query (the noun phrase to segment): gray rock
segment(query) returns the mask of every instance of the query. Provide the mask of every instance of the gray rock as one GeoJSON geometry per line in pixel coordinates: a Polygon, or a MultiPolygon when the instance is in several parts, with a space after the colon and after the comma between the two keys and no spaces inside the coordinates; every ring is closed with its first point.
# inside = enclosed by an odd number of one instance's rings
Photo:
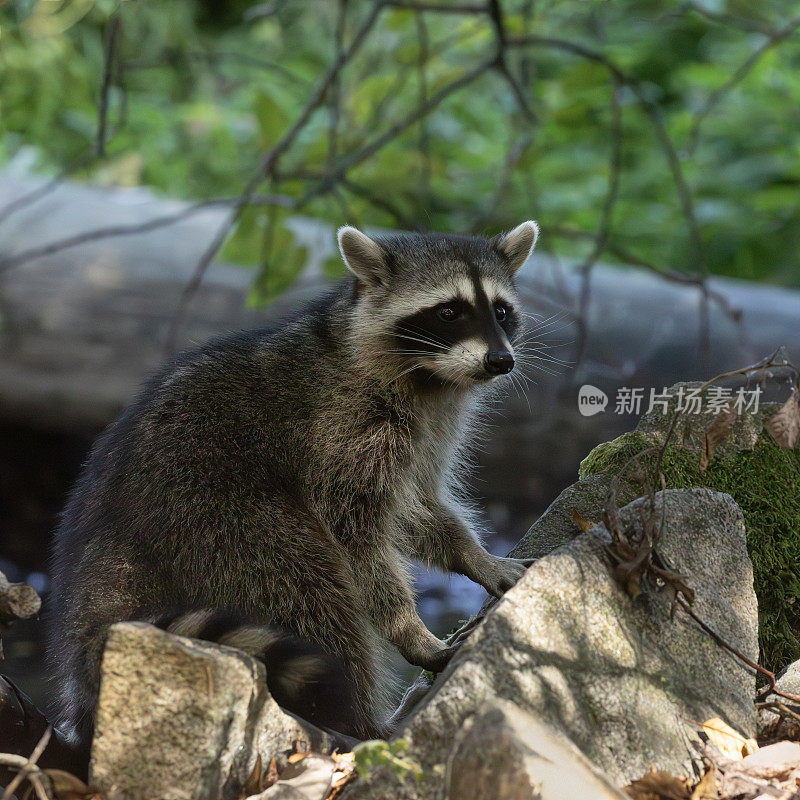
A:
{"type": "Polygon", "coordinates": [[[506,701],[495,700],[484,703],[459,732],[449,764],[447,779],[447,800],[572,800],[625,800],[626,796],[610,784],[573,744],[531,715],[525,713],[506,701]]]}
{"type": "Polygon", "coordinates": [[[269,694],[263,664],[237,650],[172,635],[144,623],[122,623],[111,626],[103,659],[101,687],[90,767],[90,782],[109,800],[216,800],[235,797],[252,770],[258,754],[267,765],[274,756],[282,767],[296,740],[301,749],[328,753],[334,744],[328,736],[284,713],[269,694]]]}
{"type": "MultiPolygon", "coordinates": [[[[774,741],[787,739],[794,740],[800,739],[800,722],[789,715],[779,713],[771,709],[761,708],[758,714],[758,732],[759,740],[769,740],[774,741]]],[[[784,669],[778,676],[776,684],[778,689],[785,693],[800,696],[800,661],[796,661],[784,669]]],[[[800,715],[800,703],[794,703],[778,696],[769,696],[766,701],[776,701],[781,703],[796,714],[800,715]]]]}
{"type": "MultiPolygon", "coordinates": [[[[702,444],[702,434],[720,416],[706,407],[705,402],[708,396],[708,388],[701,394],[697,391],[704,385],[701,381],[677,382],[664,392],[669,398],[666,411],[661,405],[642,415],[635,430],[652,437],[655,443],[662,445],[670,429],[673,415],[678,406],[679,400],[685,405],[689,394],[696,391],[705,400],[700,410],[684,413],[676,428],[673,441],[680,441],[684,427],[688,424],[692,434],[695,438],[694,445],[699,448],[702,444]]],[[[730,434],[715,450],[717,457],[754,448],[762,431],[765,418],[775,410],[776,406],[762,400],[756,413],[750,410],[740,414],[732,426],[730,434]]]]}
{"type": "Polygon", "coordinates": [[[287,766],[281,773],[281,777],[277,782],[260,794],[252,796],[246,800],[325,800],[331,789],[332,777],[336,766],[334,760],[328,757],[316,755],[309,755],[298,762],[287,766]]]}
{"type": "MultiPolygon", "coordinates": [[[[653,589],[633,601],[611,577],[604,547],[607,533],[601,525],[538,561],[494,607],[408,721],[402,734],[410,743],[409,753],[430,775],[445,762],[455,734],[486,699],[502,698],[541,718],[570,739],[616,783],[625,784],[646,774],[651,765],[678,774],[691,774],[695,767],[692,744],[696,722],[717,716],[749,737],[755,730],[753,674],[719,646],[680,611],[671,619],[669,597],[653,589]]],[[[757,658],[757,609],[741,514],[730,496],[704,489],[670,490],[657,494],[656,514],[666,513],[659,554],[684,575],[696,591],[695,612],[723,638],[753,660],[757,658]]],[[[628,524],[647,509],[647,499],[639,499],[622,509],[621,519],[628,524]]]]}
{"type": "MultiPolygon", "coordinates": [[[[308,800],[308,796],[292,786],[288,784],[283,784],[279,782],[274,785],[260,794],[253,797],[259,800],[308,800]]],[[[252,797],[247,800],[253,800],[252,797]]]]}
{"type": "Polygon", "coordinates": [[[577,509],[585,518],[598,521],[606,502],[612,477],[604,474],[590,476],[573,484],[562,491],[508,555],[519,558],[541,558],[559,547],[572,541],[581,531],[573,520],[573,508],[577,509]]]}
{"type": "Polygon", "coordinates": [[[777,681],[777,685],[780,690],[784,692],[794,694],[800,696],[800,659],[786,667],[778,676],[777,681]]]}

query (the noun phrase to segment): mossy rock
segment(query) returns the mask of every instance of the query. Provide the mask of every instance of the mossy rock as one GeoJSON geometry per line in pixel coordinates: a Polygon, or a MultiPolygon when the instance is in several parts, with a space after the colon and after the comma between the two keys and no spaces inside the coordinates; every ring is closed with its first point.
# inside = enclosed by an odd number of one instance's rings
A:
{"type": "MultiPolygon", "coordinates": [[[[780,449],[762,424],[778,406],[763,403],[757,415],[743,415],[736,424],[728,441],[718,448],[706,470],[700,470],[700,449],[683,444],[684,425],[691,425],[691,435],[703,433],[710,420],[707,415],[682,415],[675,427],[675,433],[665,451],[661,468],[668,488],[705,487],[730,494],[741,508],[745,522],[749,552],[753,563],[755,589],[759,603],[759,636],[761,664],[770,669],[777,670],[800,658],[800,450],[780,449]]],[[[625,434],[592,450],[580,465],[580,478],[601,473],[617,474],[633,456],[645,449],[662,444],[676,411],[671,406],[667,413],[643,417],[636,431],[625,434]]],[[[639,459],[643,469],[629,468],[620,484],[618,501],[620,505],[641,494],[647,477],[654,475],[658,454],[649,454],[639,459]]]]}

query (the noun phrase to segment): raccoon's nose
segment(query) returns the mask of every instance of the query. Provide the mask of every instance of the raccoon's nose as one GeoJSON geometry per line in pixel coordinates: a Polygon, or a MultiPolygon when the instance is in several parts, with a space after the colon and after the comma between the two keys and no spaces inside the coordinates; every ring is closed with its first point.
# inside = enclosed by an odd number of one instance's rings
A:
{"type": "Polygon", "coordinates": [[[513,369],[515,363],[514,356],[508,350],[502,350],[487,353],[484,359],[484,365],[487,372],[494,375],[507,374],[513,369]]]}

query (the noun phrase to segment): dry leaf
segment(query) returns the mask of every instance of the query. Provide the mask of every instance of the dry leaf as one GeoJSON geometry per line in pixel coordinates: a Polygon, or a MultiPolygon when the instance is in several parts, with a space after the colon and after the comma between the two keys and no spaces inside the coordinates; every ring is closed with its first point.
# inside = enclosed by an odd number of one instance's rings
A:
{"type": "Polygon", "coordinates": [[[700,461],[700,470],[705,471],[712,458],[713,453],[717,446],[725,441],[730,435],[733,425],[739,416],[732,403],[729,403],[725,411],[721,412],[707,429],[704,438],[703,450],[700,461]]]}
{"type": "Polygon", "coordinates": [[[727,757],[738,760],[758,750],[758,745],[754,739],[746,739],[739,733],[719,718],[712,718],[703,723],[702,730],[713,744],[727,757]]]}
{"type": "Polygon", "coordinates": [[[580,514],[576,507],[573,507],[573,511],[572,518],[574,523],[584,532],[591,530],[596,524],[588,520],[580,514]]]}
{"type": "Polygon", "coordinates": [[[297,763],[301,761],[306,758],[309,754],[306,752],[299,752],[291,755],[287,758],[288,763],[293,764],[297,763]]]}
{"type": "Polygon", "coordinates": [[[642,593],[641,580],[649,565],[652,549],[650,542],[643,537],[639,542],[635,551],[631,552],[629,548],[619,548],[615,550],[609,549],[613,557],[618,558],[627,550],[631,556],[626,560],[619,560],[614,569],[614,578],[624,586],[629,596],[635,599],[642,593]]]}
{"type": "Polygon", "coordinates": [[[691,783],[685,778],[678,778],[666,772],[658,771],[652,766],[650,772],[638,780],[623,788],[624,792],[634,800],[691,800],[691,783]]]}
{"type": "Polygon", "coordinates": [[[796,446],[800,437],[800,392],[796,386],[783,406],[768,419],[765,424],[768,430],[780,448],[791,449],[796,446]]]}
{"type": "Polygon", "coordinates": [[[98,796],[97,790],[90,788],[82,781],[71,773],[57,769],[47,769],[43,770],[51,782],[54,795],[58,800],[87,800],[98,796]]]}
{"type": "Polygon", "coordinates": [[[241,790],[241,797],[245,798],[254,795],[261,793],[266,787],[263,780],[263,765],[261,755],[258,754],[253,768],[249,776],[245,782],[241,790]]]}
{"type": "Polygon", "coordinates": [[[337,753],[331,754],[336,766],[333,773],[331,783],[331,791],[325,800],[334,800],[356,776],[355,767],[355,756],[353,752],[339,754],[337,753]]]}
{"type": "Polygon", "coordinates": [[[240,797],[244,800],[251,797],[259,795],[276,783],[279,778],[276,757],[272,758],[266,774],[264,774],[262,758],[260,754],[258,754],[252,771],[240,792],[240,797]]]}
{"type": "Polygon", "coordinates": [[[709,764],[704,775],[695,787],[691,795],[691,800],[717,800],[719,794],[718,789],[718,783],[713,766],[709,764]]]}

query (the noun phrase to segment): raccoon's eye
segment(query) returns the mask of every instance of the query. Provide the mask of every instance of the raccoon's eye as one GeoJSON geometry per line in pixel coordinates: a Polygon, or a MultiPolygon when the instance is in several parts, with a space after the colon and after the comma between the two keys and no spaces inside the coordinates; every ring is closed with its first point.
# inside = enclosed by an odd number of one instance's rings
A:
{"type": "Polygon", "coordinates": [[[452,305],[446,305],[439,308],[437,312],[440,319],[447,322],[456,320],[460,315],[459,309],[452,305]]]}
{"type": "Polygon", "coordinates": [[[507,316],[507,311],[506,307],[501,304],[495,304],[495,313],[496,319],[501,322],[505,320],[507,316]]]}

